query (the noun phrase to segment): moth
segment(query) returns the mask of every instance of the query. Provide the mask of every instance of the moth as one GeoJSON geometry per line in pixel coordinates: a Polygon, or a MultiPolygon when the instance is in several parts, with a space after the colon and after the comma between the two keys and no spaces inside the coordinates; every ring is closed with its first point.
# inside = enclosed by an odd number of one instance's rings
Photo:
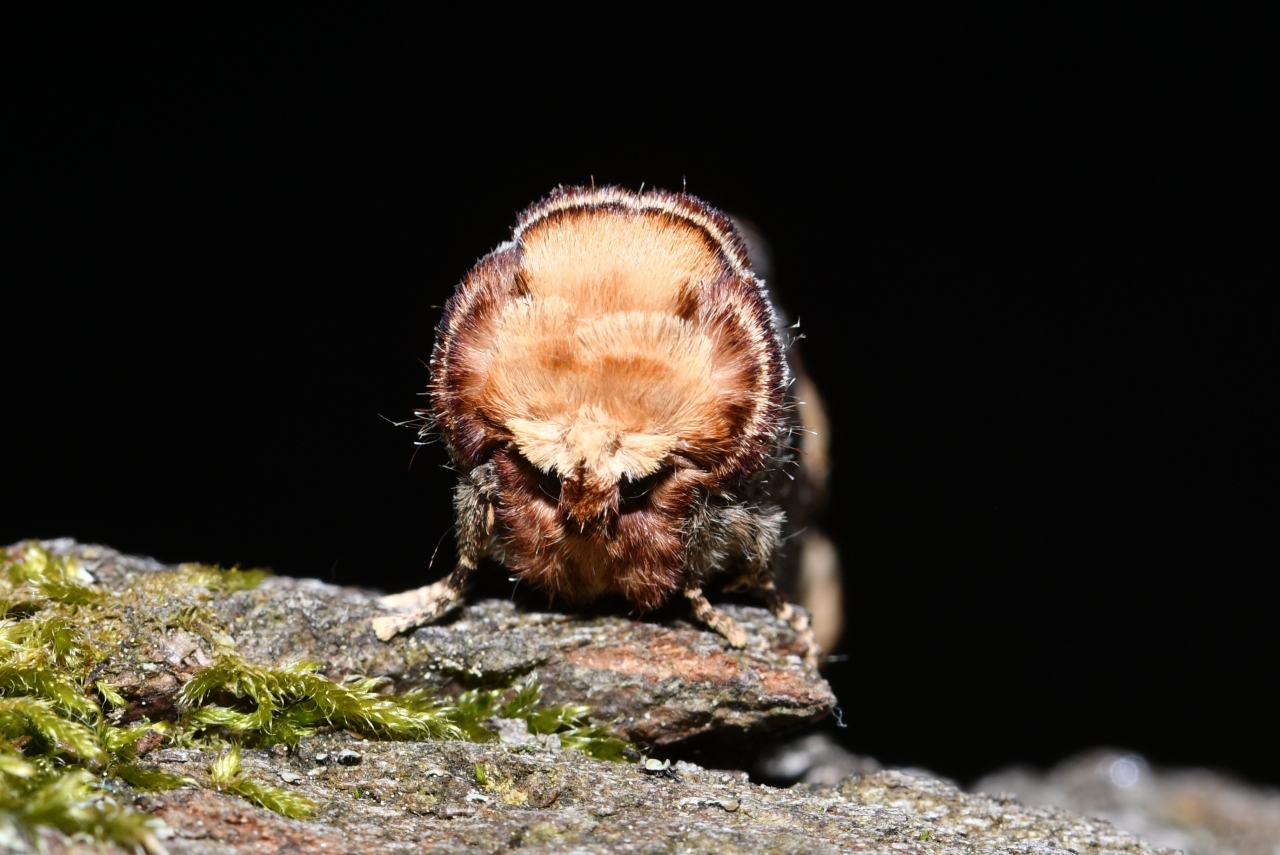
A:
{"type": "Polygon", "coordinates": [[[449,298],[435,336],[424,431],[442,440],[459,475],[455,493],[457,565],[447,577],[423,588],[383,598],[382,604],[400,611],[374,618],[375,631],[382,640],[436,619],[461,597],[467,578],[486,556],[504,564],[516,578],[571,602],[618,594],[642,613],[656,609],[677,595],[686,598],[698,618],[738,648],[749,641],[741,624],[708,602],[703,586],[720,573],[735,587],[754,592],[799,635],[810,662],[819,656],[807,613],[782,597],[773,578],[786,516],[775,496],[793,461],[796,424],[783,331],[762,280],[753,272],[743,238],[727,216],[689,194],[652,190],[636,193],[614,187],[561,187],[520,215],[511,238],[480,260],[449,298]]]}

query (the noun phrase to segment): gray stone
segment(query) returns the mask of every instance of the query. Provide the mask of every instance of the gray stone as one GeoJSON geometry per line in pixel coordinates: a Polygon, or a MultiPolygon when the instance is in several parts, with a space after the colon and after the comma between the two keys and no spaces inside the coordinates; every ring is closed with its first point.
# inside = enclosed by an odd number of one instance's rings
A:
{"type": "Polygon", "coordinates": [[[986,776],[973,784],[978,791],[1013,793],[1022,803],[1053,805],[1108,820],[1157,844],[1183,850],[1188,855],[1280,855],[1280,790],[1255,786],[1219,773],[1201,769],[1164,769],[1150,766],[1144,758],[1132,752],[1099,749],[1073,757],[1044,772],[1025,767],[1010,768],[986,776]]]}
{"type": "MultiPolygon", "coordinates": [[[[1027,808],[1011,798],[967,794],[944,782],[891,770],[853,776],[833,786],[778,789],[682,762],[674,775],[647,774],[634,764],[600,762],[571,751],[528,751],[522,746],[452,742],[361,742],[362,765],[329,767],[325,777],[306,777],[289,788],[318,802],[320,810],[306,821],[285,819],[230,795],[196,788],[133,796],[134,803],[163,820],[172,834],[163,842],[171,855],[307,851],[313,855],[399,852],[462,853],[518,850],[533,853],[807,853],[825,855],[855,851],[952,855],[999,852],[1023,855],[1153,855],[1164,852],[1103,820],[1082,817],[1057,808],[1027,808]],[[485,784],[476,783],[475,767],[485,768],[485,784]]],[[[244,752],[241,770],[252,781],[278,781],[283,770],[304,771],[304,758],[321,752],[339,756],[353,737],[338,733],[308,738],[295,754],[282,758],[267,750],[244,752]]],[[[154,767],[173,774],[200,777],[216,755],[159,750],[154,767]]],[[[53,839],[51,852],[70,851],[53,839]]]]}
{"type": "MultiPolygon", "coordinates": [[[[765,733],[821,719],[836,705],[828,683],[799,660],[801,649],[793,631],[762,608],[724,606],[748,631],[752,642],[742,650],[729,648],[722,637],[682,617],[659,622],[630,620],[624,615],[578,616],[551,611],[525,610],[505,600],[470,601],[436,624],[384,643],[374,635],[370,619],[386,612],[376,601],[376,592],[330,585],[315,580],[272,577],[255,589],[206,597],[200,602],[229,633],[235,650],[249,662],[266,665],[303,657],[321,662],[325,675],[337,681],[352,673],[388,678],[398,690],[421,686],[443,692],[455,692],[460,685],[507,682],[536,670],[546,704],[587,704],[595,720],[609,722],[618,736],[638,744],[665,745],[712,732],[765,733]]],[[[175,693],[190,676],[213,661],[214,652],[199,637],[178,629],[153,630],[171,621],[175,603],[139,602],[130,614],[136,625],[127,628],[137,641],[96,675],[116,686],[131,704],[126,717],[172,718],[175,693]]],[[[124,556],[109,548],[60,540],[45,543],[56,553],[75,554],[100,586],[126,591],[138,574],[170,569],[151,560],[124,556]]]]}
{"type": "MultiPolygon", "coordinates": [[[[709,771],[689,762],[607,763],[543,742],[512,738],[480,744],[441,740],[402,742],[365,740],[338,729],[305,737],[294,750],[244,750],[239,775],[256,784],[287,783],[289,793],[306,796],[319,807],[307,820],[287,819],[213,787],[187,787],[161,792],[140,792],[113,780],[113,796],[164,822],[163,845],[171,855],[242,853],[475,853],[514,850],[530,853],[839,853],[862,850],[891,853],[1052,853],[1056,855],[1152,855],[1162,851],[1103,820],[1085,818],[1057,808],[1027,808],[1010,798],[965,794],[945,780],[878,770],[786,789],[751,783],[743,772],[709,771]]],[[[753,642],[745,651],[728,649],[721,638],[683,620],[633,621],[621,616],[587,617],[519,609],[508,602],[471,602],[449,620],[386,644],[375,638],[368,620],[380,611],[370,592],[278,577],[251,591],[199,594],[197,605],[245,660],[266,665],[302,656],[317,660],[334,681],[354,672],[388,677],[397,689],[424,685],[446,693],[464,681],[507,680],[536,669],[549,703],[587,703],[624,738],[666,746],[665,753],[678,757],[680,740],[705,733],[759,733],[821,717],[835,704],[826,682],[802,665],[793,632],[760,609],[727,608],[751,630],[753,642]]],[[[214,658],[200,634],[173,634],[175,610],[185,612],[187,603],[148,599],[139,593],[121,630],[120,652],[100,672],[126,699],[125,715],[174,716],[177,688],[214,658]]],[[[61,542],[55,548],[80,555],[97,584],[128,592],[161,566],[100,548],[61,542]]],[[[193,747],[154,749],[138,760],[139,766],[204,781],[218,754],[193,747]]],[[[48,831],[41,841],[51,853],[109,852],[48,831]]]]}

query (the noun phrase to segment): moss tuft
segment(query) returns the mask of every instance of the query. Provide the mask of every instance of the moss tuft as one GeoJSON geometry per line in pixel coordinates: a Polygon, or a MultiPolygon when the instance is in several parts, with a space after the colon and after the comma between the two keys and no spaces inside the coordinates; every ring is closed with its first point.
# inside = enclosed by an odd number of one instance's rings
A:
{"type": "Polygon", "coordinates": [[[101,841],[109,841],[155,853],[163,851],[155,834],[163,825],[145,814],[120,805],[104,793],[95,777],[85,770],[73,769],[50,774],[29,776],[25,780],[28,786],[17,786],[9,779],[0,785],[0,838],[7,832],[18,837],[34,848],[38,847],[37,829],[43,826],[56,828],[67,834],[82,834],[101,841]]]}
{"type": "Polygon", "coordinates": [[[84,761],[101,765],[107,758],[107,753],[98,743],[97,734],[87,726],[66,716],[49,700],[30,696],[0,697],[0,734],[10,746],[21,745],[29,756],[40,756],[51,760],[55,758],[84,761]]]}
{"type": "Polygon", "coordinates": [[[175,789],[185,786],[198,786],[199,782],[189,777],[170,774],[158,770],[146,769],[127,763],[123,763],[112,766],[113,774],[138,789],[146,791],[159,791],[175,789]]]}
{"type": "Polygon", "coordinates": [[[93,581],[70,561],[58,559],[34,544],[18,552],[0,552],[0,837],[39,847],[37,831],[42,826],[151,852],[162,851],[155,833],[163,824],[112,799],[95,771],[124,778],[116,761],[131,752],[134,741],[121,729],[105,723],[101,707],[81,689],[90,667],[102,658],[88,632],[105,597],[85,584],[93,581]]]}
{"type": "Polygon", "coordinates": [[[580,751],[595,759],[616,762],[627,762],[626,752],[631,746],[627,742],[612,735],[605,725],[590,725],[587,718],[592,708],[582,705],[542,706],[541,689],[534,678],[530,678],[520,687],[515,696],[502,711],[503,718],[524,718],[530,732],[536,734],[556,734],[562,748],[580,751]]]}
{"type": "Polygon", "coordinates": [[[209,768],[211,785],[216,789],[236,794],[254,803],[284,816],[296,819],[303,819],[314,813],[318,806],[314,801],[301,795],[253,781],[243,776],[240,770],[240,750],[238,746],[232,746],[218,757],[209,768]]]}
{"type": "Polygon", "coordinates": [[[361,677],[340,685],[317,673],[321,665],[301,660],[271,669],[250,665],[231,653],[223,653],[218,662],[195,675],[178,694],[179,702],[192,708],[185,719],[197,729],[216,727],[240,736],[247,746],[294,745],[321,724],[352,730],[369,737],[395,739],[460,738],[464,732],[450,722],[451,706],[424,697],[420,691],[388,696],[374,691],[383,681],[361,677]],[[230,693],[234,699],[244,699],[248,712],[214,704],[199,706],[217,691],[230,693]]]}
{"type": "Polygon", "coordinates": [[[182,564],[178,570],[187,574],[191,582],[204,587],[211,591],[226,593],[254,589],[273,574],[270,570],[263,568],[243,570],[237,567],[225,569],[210,565],[192,564],[182,564]]]}

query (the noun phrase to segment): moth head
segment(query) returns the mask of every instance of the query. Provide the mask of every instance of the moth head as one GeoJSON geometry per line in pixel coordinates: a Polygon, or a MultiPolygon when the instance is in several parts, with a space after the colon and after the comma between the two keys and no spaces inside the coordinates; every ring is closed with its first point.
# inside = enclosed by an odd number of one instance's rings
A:
{"type": "Polygon", "coordinates": [[[518,452],[544,476],[542,482],[545,493],[548,478],[554,483],[557,502],[568,518],[584,524],[602,525],[621,510],[625,489],[658,472],[677,440],[672,436],[629,430],[622,423],[591,407],[582,407],[576,414],[553,421],[537,421],[520,418],[511,419],[507,424],[518,452]]]}

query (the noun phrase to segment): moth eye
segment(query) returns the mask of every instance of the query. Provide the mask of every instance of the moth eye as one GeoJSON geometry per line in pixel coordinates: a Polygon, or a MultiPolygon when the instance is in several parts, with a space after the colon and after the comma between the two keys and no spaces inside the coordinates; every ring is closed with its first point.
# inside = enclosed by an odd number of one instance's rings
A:
{"type": "Polygon", "coordinates": [[[619,493],[623,512],[636,509],[643,505],[648,495],[668,474],[663,468],[642,478],[634,480],[626,476],[619,482],[619,493]]]}
{"type": "Polygon", "coordinates": [[[553,501],[558,503],[561,496],[561,484],[559,476],[553,471],[545,473],[539,472],[538,485],[540,491],[553,501]]]}

